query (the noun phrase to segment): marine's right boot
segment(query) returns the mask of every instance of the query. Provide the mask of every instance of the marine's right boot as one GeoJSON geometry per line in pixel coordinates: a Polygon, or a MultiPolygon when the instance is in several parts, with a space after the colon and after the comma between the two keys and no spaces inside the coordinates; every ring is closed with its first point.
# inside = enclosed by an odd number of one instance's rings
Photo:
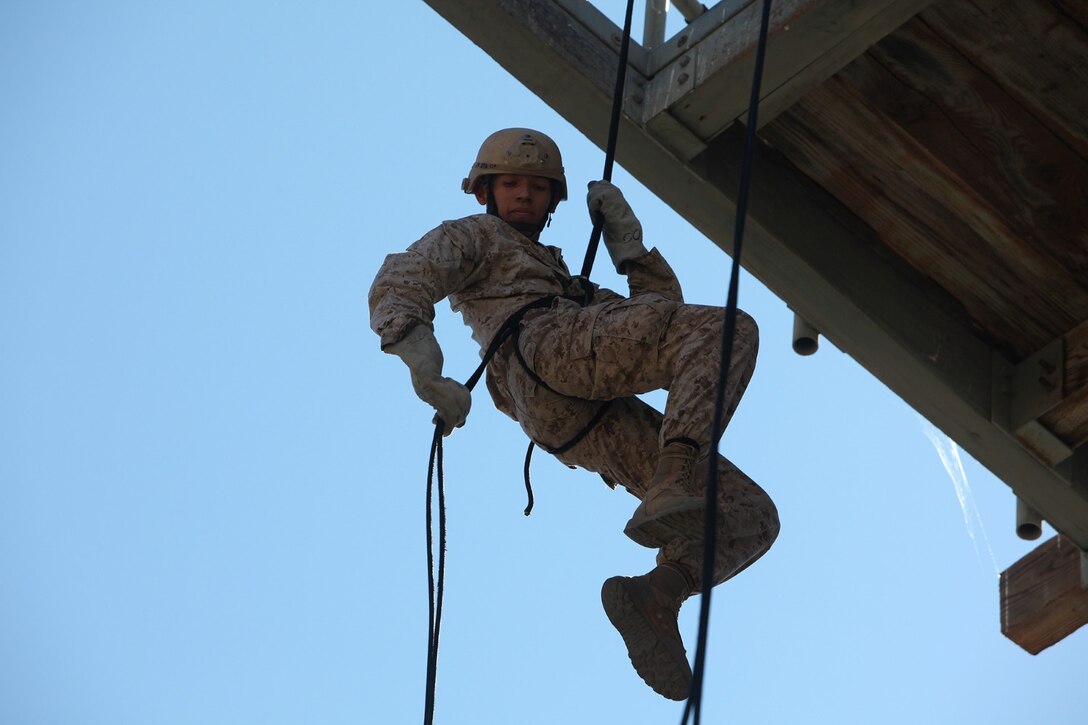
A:
{"type": "Polygon", "coordinates": [[[693,477],[706,472],[706,458],[697,461],[698,449],[683,442],[670,442],[663,447],[660,453],[656,470],[644,497],[626,526],[624,531],[627,536],[639,544],[652,548],[659,548],[676,538],[700,540],[704,537],[705,513],[705,496],[692,494],[696,489],[693,477]]]}
{"type": "Polygon", "coordinates": [[[627,647],[630,659],[637,673],[656,692],[671,700],[685,700],[690,690],[692,674],[678,627],[677,618],[680,605],[693,589],[688,576],[668,565],[662,565],[647,574],[637,577],[613,577],[605,581],[602,590],[602,602],[608,618],[620,633],[627,647]]]}

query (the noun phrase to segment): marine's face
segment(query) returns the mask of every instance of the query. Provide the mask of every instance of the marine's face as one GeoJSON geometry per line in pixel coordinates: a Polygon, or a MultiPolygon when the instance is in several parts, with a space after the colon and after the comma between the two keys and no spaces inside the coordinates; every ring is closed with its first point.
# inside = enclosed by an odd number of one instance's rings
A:
{"type": "MultiPolygon", "coordinates": [[[[552,197],[552,188],[551,181],[545,177],[526,175],[502,174],[492,176],[490,188],[496,211],[499,217],[508,223],[513,224],[541,225],[550,209],[552,197]]],[[[487,203],[487,185],[481,185],[476,192],[476,198],[482,205],[487,203]]]]}

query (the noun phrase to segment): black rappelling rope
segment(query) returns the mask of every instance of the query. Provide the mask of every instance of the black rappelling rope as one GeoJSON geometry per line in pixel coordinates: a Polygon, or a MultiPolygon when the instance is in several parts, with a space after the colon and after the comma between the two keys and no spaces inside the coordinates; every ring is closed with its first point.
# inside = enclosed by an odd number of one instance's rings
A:
{"type": "MultiPolygon", "coordinates": [[[[633,8],[633,0],[628,0],[619,57],[617,75],[613,95],[605,162],[602,177],[606,181],[611,181],[618,136],[620,117],[622,109],[630,40],[633,8]]],[[[595,221],[581,271],[579,276],[585,281],[587,295],[591,288],[587,282],[594,263],[603,227],[603,219],[598,217],[595,221]]]]}
{"type": "MultiPolygon", "coordinates": [[[[634,0],[628,0],[626,8],[616,78],[614,86],[604,166],[601,179],[611,181],[618,138],[619,126],[622,109],[630,42],[634,0]]],[[[593,220],[593,225],[581,271],[576,278],[580,283],[582,296],[581,303],[586,306],[591,301],[593,287],[589,279],[599,245],[603,229],[603,218],[599,216],[593,220]]],[[[564,445],[559,448],[549,450],[553,454],[565,452],[581,441],[584,437],[601,419],[609,406],[606,401],[597,412],[589,424],[564,445]]],[[[524,512],[527,517],[533,508],[533,497],[530,479],[530,469],[531,459],[535,444],[531,441],[524,461],[524,476],[528,497],[528,504],[524,512]]]]}
{"type": "Polygon", "coordinates": [[[429,608],[427,675],[424,722],[429,725],[433,722],[438,650],[444,588],[445,534],[444,484],[442,465],[442,435],[445,422],[437,418],[428,466],[428,480],[426,492],[426,525],[429,608]],[[437,587],[435,576],[432,514],[433,508],[433,482],[436,469],[438,477],[439,543],[437,578],[437,587]]]}
{"type": "MultiPolygon", "coordinates": [[[[429,606],[428,648],[424,721],[425,725],[433,725],[438,652],[444,586],[445,530],[444,487],[442,465],[442,435],[445,423],[437,417],[428,466],[428,477],[426,493],[426,526],[429,606]],[[437,580],[435,576],[432,505],[433,477],[437,469],[439,525],[437,580]]],[[[626,11],[611,114],[603,177],[607,181],[611,180],[623,100],[634,0],[628,0],[626,11]]],[[[603,220],[596,218],[580,276],[586,303],[590,298],[592,287],[587,279],[593,265],[603,226],[603,220]]],[[[479,379],[487,363],[512,330],[500,330],[486,352],[480,365],[465,384],[470,391],[479,379]]],[[[533,447],[531,443],[525,461],[527,488],[529,461],[533,447]]],[[[573,446],[587,432],[588,428],[563,447],[573,446]]],[[[532,506],[532,493],[529,487],[529,504],[525,512],[527,516],[532,506]]]]}
{"type": "Polygon", "coordinates": [[[724,318],[724,329],[721,348],[721,368],[716,392],[706,494],[701,606],[691,688],[682,716],[681,725],[686,725],[690,714],[694,716],[694,725],[699,725],[701,717],[701,701],[705,666],[711,594],[713,584],[717,533],[718,456],[717,447],[721,433],[726,383],[729,371],[735,334],[740,263],[751,175],[752,159],[755,150],[758,109],[764,59],[768,34],[771,0],[763,0],[760,32],[757,47],[749,105],[737,200],[731,273],[724,318]]]}

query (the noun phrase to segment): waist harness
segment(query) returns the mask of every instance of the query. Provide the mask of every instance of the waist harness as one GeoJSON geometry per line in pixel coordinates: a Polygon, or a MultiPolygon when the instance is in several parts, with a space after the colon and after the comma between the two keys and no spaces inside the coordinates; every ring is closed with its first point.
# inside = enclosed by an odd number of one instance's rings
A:
{"type": "MultiPolygon", "coordinates": [[[[553,389],[529,366],[520,349],[520,325],[526,315],[532,310],[549,308],[558,299],[566,299],[574,301],[584,307],[592,300],[592,287],[582,277],[572,277],[582,286],[583,294],[579,295],[551,294],[533,301],[521,307],[506,319],[495,334],[484,353],[481,363],[464,384],[471,391],[484,373],[488,364],[502,345],[508,340],[512,340],[516,358],[524,370],[535,383],[556,394],[563,395],[553,389]]],[[[562,454],[581,442],[602,419],[610,407],[611,401],[603,401],[585,426],[566,442],[554,448],[541,445],[544,450],[552,454],[562,454]]],[[[534,501],[530,477],[530,465],[533,451],[537,443],[530,439],[525,458],[523,472],[528,501],[524,512],[526,516],[530,515],[534,501]]]]}

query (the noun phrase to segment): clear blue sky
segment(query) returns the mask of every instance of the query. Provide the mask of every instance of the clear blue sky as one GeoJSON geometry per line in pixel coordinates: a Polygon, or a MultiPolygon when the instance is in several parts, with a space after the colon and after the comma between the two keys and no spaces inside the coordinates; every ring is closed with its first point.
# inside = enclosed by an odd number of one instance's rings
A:
{"type": "MultiPolygon", "coordinates": [[[[256,725],[420,722],[422,710],[427,607],[423,497],[430,412],[413,397],[406,372],[367,328],[366,291],[385,253],[404,248],[438,222],[478,210],[458,188],[483,136],[501,126],[526,125],[550,132],[562,146],[574,194],[545,235],[577,267],[590,232],[579,189],[601,173],[603,154],[421,2],[70,2],[7,0],[0,7],[0,721],[13,725],[256,725]]],[[[971,537],[954,488],[917,415],[831,343],[806,359],[790,351],[791,316],[784,303],[746,275],[740,301],[762,326],[761,362],[721,450],[773,494],[784,532],[762,563],[715,591],[703,722],[773,724],[1074,722],[1080,720],[1088,635],[1082,631],[1037,657],[1028,656],[999,633],[997,573],[1034,548],[1014,537],[1012,492],[968,458],[964,465],[978,513],[971,537]]],[[[599,605],[603,579],[648,570],[653,555],[621,534],[635,500],[541,454],[535,460],[536,511],[526,520],[520,468],[526,439],[480,392],[468,424],[447,441],[448,585],[437,704],[440,723],[678,722],[681,710],[641,684],[599,605]]],[[[729,259],[619,168],[615,176],[695,302],[723,304],[729,259]]],[[[464,380],[478,357],[465,329],[443,304],[437,320],[450,374],[464,380]]],[[[685,636],[693,640],[699,603],[692,599],[681,613],[685,636]]],[[[597,280],[624,289],[605,264],[597,264],[597,280]]],[[[618,21],[622,1],[597,4],[618,21]]]]}

